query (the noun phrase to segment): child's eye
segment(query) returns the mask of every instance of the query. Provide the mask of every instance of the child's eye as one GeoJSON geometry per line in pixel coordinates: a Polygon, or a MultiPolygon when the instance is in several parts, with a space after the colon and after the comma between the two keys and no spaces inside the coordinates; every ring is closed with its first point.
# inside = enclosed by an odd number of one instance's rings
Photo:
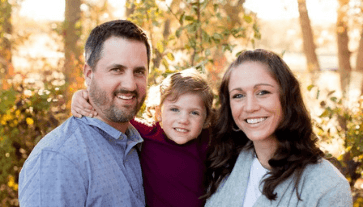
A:
{"type": "Polygon", "coordinates": [[[194,115],[198,115],[199,117],[200,113],[197,111],[192,111],[191,114],[194,115]]]}
{"type": "Polygon", "coordinates": [[[170,108],[170,111],[177,112],[180,110],[176,108],[170,108]]]}
{"type": "Polygon", "coordinates": [[[257,95],[261,95],[270,94],[270,92],[265,90],[262,90],[258,92],[257,95]]]}

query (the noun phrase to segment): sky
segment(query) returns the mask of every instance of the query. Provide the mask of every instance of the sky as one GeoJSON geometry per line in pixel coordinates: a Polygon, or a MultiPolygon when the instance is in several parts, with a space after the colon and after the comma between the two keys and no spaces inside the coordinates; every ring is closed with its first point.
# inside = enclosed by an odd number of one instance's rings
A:
{"type": "MultiPolygon", "coordinates": [[[[260,19],[279,20],[295,18],[299,17],[297,6],[297,0],[246,0],[245,7],[249,10],[257,13],[257,15],[260,19]]],[[[35,19],[36,20],[53,20],[60,21],[64,20],[64,10],[65,0],[24,0],[21,6],[20,15],[35,19]]],[[[336,19],[337,0],[306,0],[310,19],[317,22],[334,22],[336,19]]],[[[124,3],[124,0],[109,0],[110,3],[119,8],[123,7],[124,3]]],[[[122,18],[122,12],[115,13],[115,17],[122,18]]]]}

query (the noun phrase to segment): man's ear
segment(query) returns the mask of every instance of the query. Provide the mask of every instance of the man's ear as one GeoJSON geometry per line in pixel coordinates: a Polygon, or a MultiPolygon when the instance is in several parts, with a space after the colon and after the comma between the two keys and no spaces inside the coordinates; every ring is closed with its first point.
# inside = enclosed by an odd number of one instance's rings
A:
{"type": "Polygon", "coordinates": [[[91,67],[87,64],[85,64],[83,70],[86,82],[86,84],[89,88],[93,75],[93,72],[91,67]]]}

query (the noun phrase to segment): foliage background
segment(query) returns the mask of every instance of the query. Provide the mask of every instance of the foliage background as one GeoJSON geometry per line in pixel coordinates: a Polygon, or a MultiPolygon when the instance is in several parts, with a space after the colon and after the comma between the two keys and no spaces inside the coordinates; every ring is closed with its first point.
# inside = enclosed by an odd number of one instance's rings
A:
{"type": "MultiPolygon", "coordinates": [[[[107,0],[100,1],[86,0],[67,0],[65,6],[65,21],[35,22],[18,16],[21,0],[0,0],[0,76],[1,80],[0,105],[0,206],[18,206],[18,175],[24,162],[33,148],[40,139],[70,116],[70,98],[74,91],[84,87],[82,71],[83,59],[82,51],[85,40],[90,30],[97,25],[108,20],[115,19],[112,12],[116,10],[107,0]],[[55,58],[46,58],[22,53],[23,49],[28,46],[35,34],[52,40],[48,46],[55,58]],[[13,67],[15,57],[24,59],[27,70],[13,67]]],[[[267,23],[259,20],[254,13],[244,9],[245,0],[173,0],[168,2],[161,0],[127,0],[125,6],[125,17],[140,25],[148,33],[153,49],[152,63],[149,78],[150,86],[158,84],[167,74],[193,66],[207,75],[212,87],[216,91],[223,71],[241,50],[262,47],[274,50],[284,56],[286,51],[308,51],[303,44],[296,46],[294,39],[299,38],[312,48],[305,56],[316,55],[315,51],[330,45],[326,42],[337,44],[339,39],[322,41],[315,45],[316,39],[327,31],[338,36],[339,18],[336,26],[332,25],[327,28],[320,26],[305,26],[308,16],[304,16],[304,0],[298,0],[300,15],[301,32],[295,37],[283,37],[274,35],[275,31],[285,29],[280,25],[267,23]],[[315,37],[305,39],[303,32],[307,30],[315,31],[315,37]]],[[[312,57],[307,59],[306,68],[296,74],[303,84],[305,97],[311,110],[315,131],[321,139],[321,147],[326,150],[332,161],[350,181],[356,206],[363,206],[362,186],[363,138],[363,101],[361,92],[353,99],[349,94],[349,84],[334,91],[324,88],[320,82],[324,76],[334,74],[343,77],[347,70],[341,71],[341,64],[336,71],[321,71],[312,57]]],[[[352,4],[339,0],[340,8],[345,8],[347,21],[343,25],[347,32],[349,28],[362,28],[362,0],[351,0],[352,4]],[[359,12],[348,12],[359,8],[359,12]]],[[[286,28],[294,28],[300,23],[284,23],[286,28]]],[[[357,74],[361,73],[358,69],[350,72],[357,74]]],[[[138,116],[144,115],[142,110],[138,116]]]]}

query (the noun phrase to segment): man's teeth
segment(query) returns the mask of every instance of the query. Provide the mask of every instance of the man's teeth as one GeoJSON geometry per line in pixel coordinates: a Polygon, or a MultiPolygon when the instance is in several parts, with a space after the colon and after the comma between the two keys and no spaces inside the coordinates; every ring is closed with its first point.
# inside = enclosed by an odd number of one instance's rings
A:
{"type": "Polygon", "coordinates": [[[133,96],[132,96],[118,95],[120,96],[116,96],[121,99],[129,100],[133,98],[133,96]]]}
{"type": "Polygon", "coordinates": [[[263,121],[267,118],[259,118],[257,119],[246,119],[246,122],[250,124],[255,124],[263,121]]]}
{"type": "Polygon", "coordinates": [[[176,131],[181,132],[187,132],[187,130],[185,129],[175,128],[176,131]]]}

